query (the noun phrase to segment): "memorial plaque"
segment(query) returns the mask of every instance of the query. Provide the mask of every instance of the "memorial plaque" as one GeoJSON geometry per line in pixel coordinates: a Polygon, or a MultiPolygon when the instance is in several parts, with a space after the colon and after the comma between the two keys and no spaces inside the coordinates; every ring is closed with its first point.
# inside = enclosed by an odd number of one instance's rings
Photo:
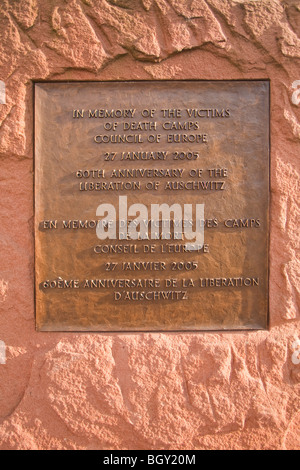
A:
{"type": "Polygon", "coordinates": [[[136,82],[103,82],[35,83],[35,225],[36,315],[37,329],[45,331],[177,331],[265,329],[268,323],[269,131],[269,81],[140,81],[136,82]]]}

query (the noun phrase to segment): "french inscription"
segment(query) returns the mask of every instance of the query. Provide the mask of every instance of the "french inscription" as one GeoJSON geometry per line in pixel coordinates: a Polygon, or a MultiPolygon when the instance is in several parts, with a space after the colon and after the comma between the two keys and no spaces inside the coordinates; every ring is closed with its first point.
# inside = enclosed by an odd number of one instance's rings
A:
{"type": "Polygon", "coordinates": [[[44,83],[35,84],[35,169],[36,307],[37,330],[49,331],[150,331],[262,329],[267,327],[268,309],[268,218],[269,190],[269,83],[265,81],[164,81],[160,82],[44,83]]]}

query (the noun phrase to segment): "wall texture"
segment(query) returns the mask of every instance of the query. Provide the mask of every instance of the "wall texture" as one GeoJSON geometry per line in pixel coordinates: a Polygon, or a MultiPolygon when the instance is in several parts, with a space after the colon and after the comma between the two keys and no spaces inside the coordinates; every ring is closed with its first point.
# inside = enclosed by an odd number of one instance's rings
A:
{"type": "Polygon", "coordinates": [[[2,357],[0,364],[0,449],[283,449],[300,448],[299,431],[300,422],[299,305],[299,234],[300,44],[300,0],[0,0],[0,78],[6,85],[6,101],[2,87],[0,113],[0,334],[2,357]],[[33,155],[33,80],[66,80],[189,79],[244,79],[269,78],[271,82],[271,198],[270,331],[246,333],[164,334],[92,334],[36,333],[34,318],[33,155]]]}

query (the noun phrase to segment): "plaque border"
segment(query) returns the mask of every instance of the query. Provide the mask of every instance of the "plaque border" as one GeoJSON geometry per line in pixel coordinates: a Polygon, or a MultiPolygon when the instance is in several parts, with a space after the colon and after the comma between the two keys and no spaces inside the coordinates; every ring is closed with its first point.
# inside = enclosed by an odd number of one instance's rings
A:
{"type": "Polygon", "coordinates": [[[241,79],[237,78],[233,79],[210,79],[185,78],[183,79],[136,79],[118,80],[114,79],[110,80],[78,80],[74,79],[62,80],[31,80],[32,86],[33,124],[33,130],[32,134],[33,142],[33,236],[34,253],[33,256],[34,274],[33,282],[35,331],[39,333],[99,334],[106,335],[114,334],[123,335],[148,334],[165,334],[169,335],[180,334],[221,334],[244,333],[254,333],[260,331],[265,331],[270,332],[270,248],[271,228],[270,211],[272,202],[271,195],[271,182],[272,178],[271,165],[272,148],[271,139],[271,92],[272,82],[270,78],[241,79]],[[266,236],[267,246],[267,285],[266,294],[267,298],[266,319],[266,327],[222,329],[209,328],[203,329],[195,329],[191,330],[187,329],[169,330],[159,329],[141,330],[137,329],[131,330],[124,329],[116,330],[94,330],[88,329],[84,330],[70,329],[39,329],[37,325],[36,266],[36,229],[35,225],[36,219],[36,150],[36,99],[35,95],[36,85],[43,84],[100,83],[138,83],[140,82],[149,83],[172,82],[178,83],[185,82],[221,83],[236,82],[263,82],[268,84],[268,179],[267,216],[267,232],[266,236]]]}

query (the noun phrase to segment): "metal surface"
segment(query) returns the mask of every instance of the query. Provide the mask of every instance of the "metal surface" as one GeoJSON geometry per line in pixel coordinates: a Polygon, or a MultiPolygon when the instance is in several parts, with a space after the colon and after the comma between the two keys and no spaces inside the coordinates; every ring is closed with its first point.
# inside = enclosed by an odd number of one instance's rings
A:
{"type": "Polygon", "coordinates": [[[38,331],[170,331],[256,329],[267,328],[268,308],[269,105],[269,83],[265,81],[155,81],[149,82],[110,82],[40,83],[35,85],[35,220],[36,318],[38,331]],[[129,205],[141,203],[150,208],[151,204],[204,204],[204,247],[198,251],[183,252],[186,240],[101,240],[96,235],[97,207],[101,204],[111,204],[119,210],[119,196],[127,196],[129,205]]]}

